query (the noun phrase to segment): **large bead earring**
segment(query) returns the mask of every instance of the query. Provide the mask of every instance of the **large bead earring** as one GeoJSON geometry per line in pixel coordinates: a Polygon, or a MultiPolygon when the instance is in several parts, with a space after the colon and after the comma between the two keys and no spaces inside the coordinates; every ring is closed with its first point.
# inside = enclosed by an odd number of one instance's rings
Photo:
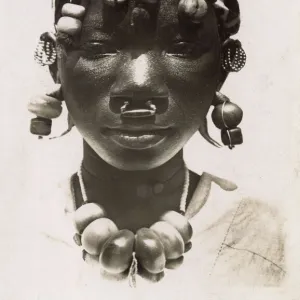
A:
{"type": "Polygon", "coordinates": [[[62,112],[62,105],[63,97],[62,90],[60,85],[58,85],[58,88],[52,92],[45,95],[41,95],[32,97],[28,104],[28,111],[36,115],[36,118],[31,119],[30,130],[31,134],[37,135],[41,137],[50,135],[52,123],[52,119],[56,118],[60,116],[62,112]]]}
{"type": "Polygon", "coordinates": [[[230,102],[229,98],[222,94],[217,92],[214,100],[212,104],[215,107],[212,113],[212,120],[214,124],[217,128],[221,129],[221,137],[223,144],[227,146],[231,149],[233,149],[235,145],[243,144],[243,138],[241,129],[238,126],[242,120],[243,116],[243,112],[241,108],[237,105],[231,102],[230,102]]]}
{"type": "Polygon", "coordinates": [[[245,66],[247,57],[245,52],[240,41],[238,40],[229,39],[224,43],[223,47],[221,60],[222,58],[222,68],[227,72],[238,72],[245,66]]]}

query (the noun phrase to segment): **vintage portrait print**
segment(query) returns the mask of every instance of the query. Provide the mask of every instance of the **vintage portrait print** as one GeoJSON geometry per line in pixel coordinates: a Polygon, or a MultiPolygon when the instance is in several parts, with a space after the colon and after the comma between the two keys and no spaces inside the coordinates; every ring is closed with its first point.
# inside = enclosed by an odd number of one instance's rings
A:
{"type": "Polygon", "coordinates": [[[299,176],[300,172],[300,102],[299,95],[300,1],[237,0],[16,0],[2,2],[1,15],[2,35],[0,63],[2,116],[1,121],[1,210],[0,300],[18,300],[171,299],[176,300],[197,299],[300,299],[300,220],[299,176]]]}

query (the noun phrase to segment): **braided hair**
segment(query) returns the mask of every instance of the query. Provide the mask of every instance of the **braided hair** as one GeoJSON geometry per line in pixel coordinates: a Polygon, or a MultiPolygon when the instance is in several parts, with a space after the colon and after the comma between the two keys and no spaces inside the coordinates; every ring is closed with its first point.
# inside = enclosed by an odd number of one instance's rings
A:
{"type": "MultiPolygon", "coordinates": [[[[212,5],[214,9],[218,24],[220,39],[224,41],[239,31],[240,25],[240,10],[238,0],[178,0],[178,18],[184,19],[196,24],[200,22],[201,19],[205,14],[208,8],[208,5],[212,5]]],[[[110,8],[110,12],[114,10],[121,11],[119,10],[129,11],[131,16],[131,23],[134,27],[137,34],[139,33],[148,34],[155,25],[159,9],[160,1],[158,0],[98,0],[104,2],[105,5],[110,8]]],[[[61,16],[62,7],[67,3],[71,3],[81,5],[83,1],[87,3],[89,0],[55,0],[54,3],[55,12],[54,21],[56,25],[61,16]]]]}

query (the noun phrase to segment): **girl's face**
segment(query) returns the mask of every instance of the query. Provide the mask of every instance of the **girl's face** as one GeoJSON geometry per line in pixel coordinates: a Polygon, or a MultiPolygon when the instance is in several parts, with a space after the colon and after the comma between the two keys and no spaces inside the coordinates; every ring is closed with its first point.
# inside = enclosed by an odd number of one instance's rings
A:
{"type": "Polygon", "coordinates": [[[111,165],[124,170],[146,170],[160,166],[178,153],[203,122],[210,106],[217,88],[220,76],[220,43],[216,19],[211,6],[202,20],[198,25],[178,20],[178,0],[162,0],[156,19],[144,27],[145,21],[139,23],[137,18],[134,26],[127,10],[115,10],[104,6],[103,1],[92,0],[87,9],[81,34],[75,47],[64,47],[63,40],[59,58],[58,67],[67,106],[76,126],[86,141],[101,158],[111,165]],[[120,113],[123,106],[128,114],[120,113]],[[151,111],[149,101],[154,105],[151,111]],[[148,115],[143,117],[143,111],[148,115]]]}

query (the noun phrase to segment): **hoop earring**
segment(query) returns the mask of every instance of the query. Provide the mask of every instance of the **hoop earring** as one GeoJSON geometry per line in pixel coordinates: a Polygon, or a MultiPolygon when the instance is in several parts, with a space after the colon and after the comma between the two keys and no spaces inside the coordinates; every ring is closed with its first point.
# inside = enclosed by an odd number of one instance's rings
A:
{"type": "Polygon", "coordinates": [[[224,44],[223,46],[221,58],[222,64],[222,68],[227,72],[238,72],[245,66],[247,57],[245,52],[240,41],[238,40],[228,39],[224,44]]]}
{"type": "Polygon", "coordinates": [[[45,32],[40,36],[38,44],[36,47],[34,54],[34,59],[39,65],[44,66],[48,66],[52,65],[56,62],[57,58],[56,45],[56,35],[51,32],[45,32]]]}
{"type": "Polygon", "coordinates": [[[229,149],[233,149],[235,145],[243,144],[243,138],[241,129],[237,126],[241,123],[243,116],[243,112],[241,108],[237,105],[231,102],[230,102],[229,98],[222,94],[217,92],[214,100],[212,104],[215,107],[212,113],[212,120],[215,126],[221,130],[221,138],[224,145],[229,147],[229,149]]]}

